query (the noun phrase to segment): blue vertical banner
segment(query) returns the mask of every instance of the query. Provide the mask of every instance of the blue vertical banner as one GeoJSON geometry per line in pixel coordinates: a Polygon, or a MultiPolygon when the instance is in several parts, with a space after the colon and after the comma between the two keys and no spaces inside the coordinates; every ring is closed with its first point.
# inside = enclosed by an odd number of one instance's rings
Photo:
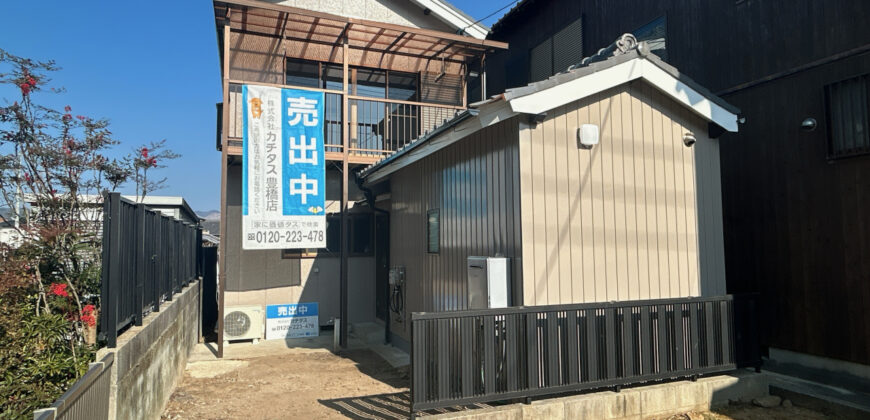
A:
{"type": "Polygon", "coordinates": [[[324,105],[324,94],[319,92],[250,85],[245,85],[242,90],[243,130],[243,184],[242,212],[243,234],[242,247],[249,250],[268,249],[325,248],[325,167],[323,135],[324,105]]]}
{"type": "Polygon", "coordinates": [[[283,215],[294,216],[323,214],[325,203],[325,179],[323,129],[324,109],[324,93],[283,88],[282,97],[285,110],[282,114],[283,122],[283,145],[287,153],[283,153],[284,177],[284,191],[290,193],[283,196],[283,215]]]}

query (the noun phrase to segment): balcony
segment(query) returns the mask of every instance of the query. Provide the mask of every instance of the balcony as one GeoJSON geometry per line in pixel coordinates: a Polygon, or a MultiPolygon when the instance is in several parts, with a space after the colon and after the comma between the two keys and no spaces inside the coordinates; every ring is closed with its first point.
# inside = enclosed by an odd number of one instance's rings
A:
{"type": "MultiPolygon", "coordinates": [[[[466,108],[461,106],[447,105],[409,101],[404,101],[348,95],[348,114],[346,128],[348,132],[348,159],[350,163],[371,164],[411,143],[424,133],[431,130],[466,108]]],[[[323,136],[327,160],[342,161],[344,149],[342,129],[344,125],[342,121],[343,92],[339,91],[322,90],[325,94],[325,119],[323,136]]],[[[241,97],[242,83],[229,83],[226,143],[229,155],[241,155],[243,140],[242,118],[243,114],[241,97]]],[[[220,121],[222,109],[218,107],[218,117],[220,121]]],[[[298,86],[280,85],[289,88],[301,88],[298,86]]]]}
{"type": "Polygon", "coordinates": [[[224,99],[219,107],[217,147],[232,155],[242,154],[242,118],[241,89],[244,84],[320,91],[325,93],[326,122],[323,135],[327,160],[346,160],[350,163],[371,164],[398,150],[464,109],[469,86],[482,85],[486,55],[507,48],[507,44],[454,33],[335,15],[318,11],[248,0],[214,0],[214,11],[220,49],[224,99]]]}

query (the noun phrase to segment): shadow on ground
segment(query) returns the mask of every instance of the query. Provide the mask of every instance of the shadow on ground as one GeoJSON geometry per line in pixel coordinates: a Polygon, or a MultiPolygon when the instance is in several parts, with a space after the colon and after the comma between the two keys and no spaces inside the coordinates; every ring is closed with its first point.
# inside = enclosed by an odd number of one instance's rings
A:
{"type": "Polygon", "coordinates": [[[361,420],[380,419],[405,419],[409,418],[409,410],[410,396],[409,392],[401,392],[397,393],[345,398],[322,400],[317,400],[323,405],[337,411],[348,418],[361,420]]]}
{"type": "MultiPolygon", "coordinates": [[[[348,418],[356,420],[381,420],[408,419],[410,415],[410,392],[404,392],[336,399],[318,400],[319,403],[338,412],[348,418]]],[[[490,406],[483,404],[472,404],[470,405],[445,408],[416,413],[418,416],[422,416],[475,409],[486,408],[490,406]]]]}

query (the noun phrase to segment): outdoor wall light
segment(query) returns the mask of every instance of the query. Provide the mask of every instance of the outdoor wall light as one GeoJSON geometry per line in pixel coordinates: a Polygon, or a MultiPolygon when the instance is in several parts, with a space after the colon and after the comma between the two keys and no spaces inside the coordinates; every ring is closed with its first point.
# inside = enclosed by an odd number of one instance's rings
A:
{"type": "Polygon", "coordinates": [[[684,134],[683,138],[683,142],[686,147],[691,147],[696,143],[696,139],[693,133],[689,132],[688,132],[684,134]]]}
{"type": "Polygon", "coordinates": [[[599,143],[599,126],[592,124],[584,124],[578,128],[577,134],[578,140],[578,147],[582,149],[590,149],[599,143]]]}
{"type": "Polygon", "coordinates": [[[813,131],[815,130],[817,126],[817,121],[813,118],[809,117],[805,119],[804,119],[801,124],[801,129],[808,132],[813,131]]]}

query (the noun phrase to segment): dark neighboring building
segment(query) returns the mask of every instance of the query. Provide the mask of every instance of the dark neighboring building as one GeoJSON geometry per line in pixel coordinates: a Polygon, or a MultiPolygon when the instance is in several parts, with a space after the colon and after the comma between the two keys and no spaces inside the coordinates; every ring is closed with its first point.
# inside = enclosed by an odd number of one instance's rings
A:
{"type": "Polygon", "coordinates": [[[487,96],[545,78],[594,53],[627,31],[648,42],[658,55],[741,110],[745,120],[738,132],[721,135],[721,165],[727,283],[730,293],[761,292],[763,341],[773,359],[814,364],[824,361],[805,354],[870,365],[870,231],[870,24],[870,0],[850,0],[781,2],[753,0],[678,1],[575,0],[523,0],[494,26],[489,38],[510,43],[510,49],[487,57],[487,96]]]}

